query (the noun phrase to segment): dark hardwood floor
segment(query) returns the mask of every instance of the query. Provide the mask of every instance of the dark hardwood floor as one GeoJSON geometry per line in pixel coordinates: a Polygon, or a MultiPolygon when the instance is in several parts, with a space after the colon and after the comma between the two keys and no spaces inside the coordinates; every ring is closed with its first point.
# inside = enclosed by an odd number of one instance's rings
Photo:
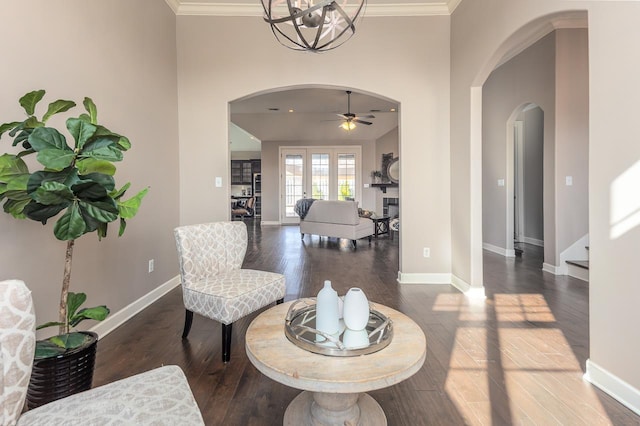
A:
{"type": "MultiPolygon", "coordinates": [[[[589,349],[588,320],[588,284],[570,277],[557,277],[541,271],[541,249],[527,245],[521,258],[507,259],[489,252],[484,252],[486,300],[469,300],[449,285],[399,285],[396,280],[398,265],[398,239],[381,238],[370,243],[362,239],[355,250],[348,241],[306,236],[302,242],[297,227],[258,227],[249,220],[249,245],[244,267],[284,273],[287,281],[287,300],[316,295],[325,279],[330,279],[340,295],[352,287],[361,287],[370,299],[401,311],[412,318],[422,327],[427,339],[427,356],[424,366],[416,375],[397,385],[370,393],[384,409],[390,425],[592,425],[599,424],[640,425],[640,418],[608,396],[582,380],[589,349]]],[[[252,366],[244,352],[244,333],[255,314],[234,323],[231,362],[225,366],[221,361],[220,324],[195,315],[189,340],[181,340],[184,311],[179,287],[100,340],[94,385],[100,385],[163,365],[176,364],[184,370],[207,425],[281,425],[285,408],[299,392],[265,377],[252,366]]]]}

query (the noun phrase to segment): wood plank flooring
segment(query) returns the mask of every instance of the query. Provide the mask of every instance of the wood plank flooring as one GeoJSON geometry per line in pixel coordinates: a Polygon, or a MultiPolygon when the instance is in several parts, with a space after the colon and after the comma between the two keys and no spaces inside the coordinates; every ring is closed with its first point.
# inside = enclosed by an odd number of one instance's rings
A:
{"type": "MultiPolygon", "coordinates": [[[[472,302],[448,285],[401,285],[397,283],[398,239],[380,238],[370,243],[362,239],[354,251],[348,241],[306,236],[302,242],[297,227],[259,227],[249,221],[249,244],[244,267],[284,273],[287,281],[287,300],[316,295],[325,279],[330,279],[340,295],[352,287],[361,287],[370,299],[401,311],[415,320],[422,328],[427,338],[427,356],[423,369],[403,383],[370,393],[384,409],[389,425],[603,425],[639,425],[640,418],[608,396],[582,380],[589,349],[588,320],[588,284],[569,277],[557,277],[541,271],[541,249],[526,244],[522,258],[507,259],[489,252],[484,252],[486,300],[472,302]]],[[[181,341],[184,311],[181,292],[178,287],[100,341],[94,385],[103,384],[163,365],[176,364],[184,370],[207,425],[281,425],[286,406],[300,392],[266,378],[251,365],[244,351],[244,332],[257,313],[234,323],[230,364],[221,363],[220,324],[195,315],[189,340],[181,341]]]]}

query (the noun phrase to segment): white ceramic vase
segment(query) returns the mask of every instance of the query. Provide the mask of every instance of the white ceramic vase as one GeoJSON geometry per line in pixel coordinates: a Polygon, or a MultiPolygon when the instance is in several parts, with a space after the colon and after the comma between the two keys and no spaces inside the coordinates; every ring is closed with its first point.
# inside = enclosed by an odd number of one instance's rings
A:
{"type": "Polygon", "coordinates": [[[342,342],[347,349],[357,349],[364,348],[369,346],[369,339],[367,330],[364,329],[360,330],[352,330],[347,328],[344,332],[342,338],[342,342]]]}
{"type": "Polygon", "coordinates": [[[351,288],[345,296],[344,301],[343,315],[345,326],[349,329],[357,331],[365,329],[368,322],[370,313],[369,308],[369,304],[366,296],[360,288],[351,288]]]}
{"type": "MultiPolygon", "coordinates": [[[[338,296],[336,291],[331,286],[331,281],[326,280],[323,287],[317,295],[316,308],[316,329],[325,333],[332,335],[339,333],[340,329],[339,320],[338,296]]],[[[320,342],[325,338],[319,338],[320,342]]]]}

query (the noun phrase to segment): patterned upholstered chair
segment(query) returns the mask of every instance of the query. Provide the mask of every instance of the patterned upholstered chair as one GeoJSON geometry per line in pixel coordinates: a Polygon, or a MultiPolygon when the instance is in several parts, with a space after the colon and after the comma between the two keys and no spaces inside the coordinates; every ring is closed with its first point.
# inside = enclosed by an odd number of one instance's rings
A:
{"type": "Polygon", "coordinates": [[[0,425],[68,425],[111,424],[204,425],[202,417],[182,370],[176,366],[165,366],[55,401],[22,414],[32,367],[35,344],[35,318],[31,293],[21,280],[0,281],[0,425]]]}
{"type": "Polygon", "coordinates": [[[241,268],[247,249],[247,229],[244,222],[219,222],[178,227],[174,230],[178,251],[183,299],[186,311],[184,328],[182,338],[187,338],[191,327],[194,312],[222,323],[222,359],[225,364],[230,361],[230,348],[233,322],[274,302],[282,303],[285,293],[285,276],[275,273],[241,268]]]}

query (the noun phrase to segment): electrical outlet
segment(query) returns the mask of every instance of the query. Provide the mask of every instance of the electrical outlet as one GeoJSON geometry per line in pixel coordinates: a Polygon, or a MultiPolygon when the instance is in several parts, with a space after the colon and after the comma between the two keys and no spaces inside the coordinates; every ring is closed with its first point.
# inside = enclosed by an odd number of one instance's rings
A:
{"type": "Polygon", "coordinates": [[[428,258],[430,257],[430,248],[425,248],[427,247],[423,248],[423,257],[428,258]]]}
{"type": "Polygon", "coordinates": [[[148,273],[150,273],[154,271],[154,259],[150,259],[148,263],[148,273]]]}

